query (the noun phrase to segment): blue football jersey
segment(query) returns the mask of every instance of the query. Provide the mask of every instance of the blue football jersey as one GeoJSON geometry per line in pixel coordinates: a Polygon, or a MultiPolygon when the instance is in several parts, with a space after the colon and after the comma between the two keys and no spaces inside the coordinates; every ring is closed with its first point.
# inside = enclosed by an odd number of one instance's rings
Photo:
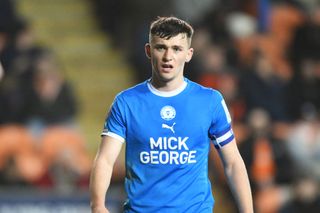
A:
{"type": "Polygon", "coordinates": [[[148,80],[118,94],[114,101],[107,117],[102,135],[108,135],[126,143],[126,170],[125,187],[128,199],[125,203],[124,212],[159,212],[163,213],[168,212],[172,213],[187,212],[212,212],[214,201],[211,190],[211,186],[208,176],[208,156],[211,140],[217,149],[232,141],[234,137],[231,127],[231,119],[222,95],[216,90],[204,87],[185,78],[184,85],[175,91],[163,93],[153,88],[148,80]]]}

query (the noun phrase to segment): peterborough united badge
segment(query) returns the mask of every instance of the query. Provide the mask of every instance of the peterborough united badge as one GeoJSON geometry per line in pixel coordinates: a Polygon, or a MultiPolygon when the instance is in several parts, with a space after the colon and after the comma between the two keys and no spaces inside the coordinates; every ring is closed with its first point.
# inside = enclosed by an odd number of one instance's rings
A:
{"type": "Polygon", "coordinates": [[[161,118],[167,121],[172,120],[174,117],[175,119],[176,114],[176,110],[171,106],[167,105],[168,106],[164,106],[161,110],[160,112],[161,118]]]}

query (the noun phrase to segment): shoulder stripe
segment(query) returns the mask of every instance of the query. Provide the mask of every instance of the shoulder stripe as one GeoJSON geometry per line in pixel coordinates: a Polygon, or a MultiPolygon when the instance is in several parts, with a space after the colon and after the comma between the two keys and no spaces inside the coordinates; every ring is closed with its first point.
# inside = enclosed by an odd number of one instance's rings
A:
{"type": "Polygon", "coordinates": [[[222,105],[227,119],[227,122],[230,123],[231,121],[231,117],[225,102],[223,98],[223,100],[221,102],[222,105]]]}

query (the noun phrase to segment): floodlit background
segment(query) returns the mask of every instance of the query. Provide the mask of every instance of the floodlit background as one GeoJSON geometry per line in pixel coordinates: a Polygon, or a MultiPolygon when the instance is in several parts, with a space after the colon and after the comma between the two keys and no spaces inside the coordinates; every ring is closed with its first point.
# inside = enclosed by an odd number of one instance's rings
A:
{"type": "MultiPolygon", "coordinates": [[[[223,94],[233,118],[233,127],[238,141],[238,145],[247,167],[252,187],[256,212],[263,213],[320,212],[319,182],[320,174],[320,6],[317,0],[174,0],[170,1],[130,0],[0,0],[0,58],[4,71],[0,70],[0,212],[89,212],[88,182],[91,164],[100,141],[100,135],[106,114],[114,97],[118,92],[150,77],[150,65],[144,53],[144,45],[147,41],[149,24],[156,16],[175,15],[190,22],[196,28],[192,46],[195,50],[194,58],[186,67],[185,73],[188,78],[203,85],[220,90],[223,94]]],[[[210,155],[209,173],[216,202],[215,211],[225,213],[237,212],[221,169],[221,164],[214,149],[210,155]]],[[[125,196],[123,189],[124,167],[124,156],[123,151],[115,166],[111,187],[108,193],[107,203],[112,213],[120,212],[125,196]]]]}

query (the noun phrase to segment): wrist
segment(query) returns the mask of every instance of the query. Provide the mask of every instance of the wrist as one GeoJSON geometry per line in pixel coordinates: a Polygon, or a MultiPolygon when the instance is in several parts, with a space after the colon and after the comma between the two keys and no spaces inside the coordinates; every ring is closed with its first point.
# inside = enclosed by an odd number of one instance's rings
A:
{"type": "Polygon", "coordinates": [[[91,213],[110,213],[107,208],[103,205],[104,206],[100,206],[92,207],[91,209],[91,213]]]}
{"type": "Polygon", "coordinates": [[[105,208],[105,203],[101,202],[91,202],[90,205],[91,209],[104,208],[105,208]]]}

